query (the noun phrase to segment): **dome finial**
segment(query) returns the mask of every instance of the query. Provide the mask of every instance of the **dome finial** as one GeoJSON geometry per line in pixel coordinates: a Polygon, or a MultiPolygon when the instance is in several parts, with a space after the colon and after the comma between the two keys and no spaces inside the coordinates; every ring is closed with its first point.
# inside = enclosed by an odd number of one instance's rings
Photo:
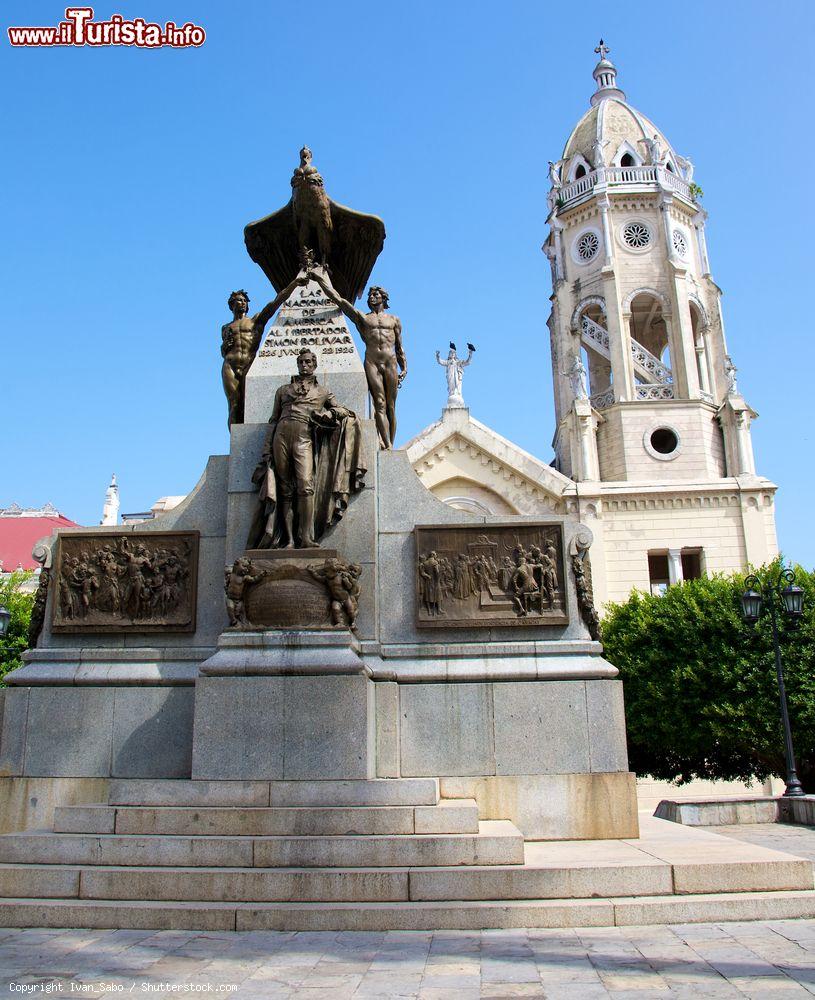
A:
{"type": "Polygon", "coordinates": [[[593,50],[601,57],[592,72],[598,88],[591,98],[591,106],[595,105],[605,98],[612,97],[625,101],[625,94],[617,88],[616,76],[617,72],[616,67],[608,58],[608,54],[611,50],[601,37],[599,45],[593,50]]]}

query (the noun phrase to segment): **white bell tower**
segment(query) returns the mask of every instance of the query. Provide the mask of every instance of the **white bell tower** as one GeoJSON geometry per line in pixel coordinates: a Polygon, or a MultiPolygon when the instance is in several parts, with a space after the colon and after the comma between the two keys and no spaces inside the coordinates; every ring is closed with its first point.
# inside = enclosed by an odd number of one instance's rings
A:
{"type": "MultiPolygon", "coordinates": [[[[737,484],[740,491],[761,482],[765,490],[776,488],[756,475],[749,428],[755,415],[738,390],[725,339],[718,288],[712,279],[705,238],[706,213],[702,207],[691,161],[677,153],[660,129],[627,102],[605,43],[600,41],[590,106],[568,137],[561,159],[550,163],[549,234],[542,247],[551,265],[553,293],[549,320],[557,427],[554,442],[556,468],[582,485],[579,494],[597,493],[596,510],[610,509],[600,496],[613,487],[621,494],[627,483],[656,494],[681,491],[684,484],[737,484]]],[[[772,556],[775,546],[774,519],[769,511],[771,525],[753,545],[744,535],[732,568],[772,556]]]]}
{"type": "Polygon", "coordinates": [[[749,443],[749,424],[754,415],[727,379],[728,361],[718,290],[711,277],[704,232],[706,214],[701,207],[690,161],[677,154],[658,128],[630,105],[617,85],[617,72],[601,39],[591,105],[569,137],[561,159],[550,166],[550,234],[544,247],[551,265],[555,295],[550,320],[558,429],[556,439],[557,467],[576,480],[612,480],[717,478],[755,473],[749,443]],[[574,375],[576,357],[586,368],[586,392],[574,375]]]}

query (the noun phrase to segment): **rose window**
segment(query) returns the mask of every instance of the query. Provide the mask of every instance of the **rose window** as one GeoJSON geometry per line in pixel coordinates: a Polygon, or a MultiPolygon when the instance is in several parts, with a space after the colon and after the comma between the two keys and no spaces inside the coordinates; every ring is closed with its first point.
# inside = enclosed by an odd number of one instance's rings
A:
{"type": "Polygon", "coordinates": [[[684,234],[679,230],[675,229],[672,233],[672,241],[674,250],[679,257],[684,258],[687,256],[687,243],[684,234]]]}
{"type": "Polygon", "coordinates": [[[576,244],[576,252],[578,257],[581,262],[589,262],[596,256],[599,250],[599,239],[597,234],[593,231],[589,231],[580,236],[576,244]]]}
{"type": "Polygon", "coordinates": [[[623,240],[628,247],[636,250],[643,249],[649,245],[651,241],[651,234],[649,229],[644,223],[638,222],[629,222],[624,227],[622,233],[623,240]]]}

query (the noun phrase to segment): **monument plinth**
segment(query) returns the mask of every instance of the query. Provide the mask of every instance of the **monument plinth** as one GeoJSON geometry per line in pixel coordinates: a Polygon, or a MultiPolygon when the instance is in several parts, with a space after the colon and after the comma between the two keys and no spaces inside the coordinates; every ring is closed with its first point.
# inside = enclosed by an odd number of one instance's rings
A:
{"type": "Polygon", "coordinates": [[[300,350],[310,348],[315,354],[322,382],[334,393],[339,401],[362,418],[367,414],[367,390],[362,362],[347,322],[341,311],[327,296],[313,278],[307,284],[297,287],[280,309],[262,341],[246,378],[245,423],[267,423],[276,390],[290,382],[300,350]]]}
{"type": "MultiPolygon", "coordinates": [[[[544,518],[478,515],[452,508],[426,490],[394,440],[398,391],[407,371],[401,320],[389,310],[387,290],[371,285],[365,310],[356,306],[385,237],[379,219],[351,212],[363,243],[350,250],[341,212],[320,194],[322,179],[305,156],[292,181],[296,196],[286,208],[247,228],[247,246],[281,293],[253,317],[245,290],[229,296],[234,319],[221,328],[224,384],[230,409],[230,454],[211,457],[201,480],[181,505],[148,523],[82,533],[82,559],[72,562],[80,533],[60,530],[43,553],[53,577],[38,599],[44,618],[38,646],[9,678],[4,704],[0,767],[14,779],[71,777],[73,796],[98,796],[97,779],[179,779],[275,782],[434,778],[455,795],[476,799],[481,820],[514,821],[527,838],[633,837],[637,832],[635,789],[627,764],[621,683],[598,642],[589,563],[591,533],[575,514],[560,510],[544,518]],[[148,636],[131,627],[139,622],[161,628],[148,636]],[[363,363],[352,327],[366,349],[363,363]]],[[[452,345],[445,363],[451,405],[460,403],[462,371],[474,354],[459,359],[452,345]]]]}

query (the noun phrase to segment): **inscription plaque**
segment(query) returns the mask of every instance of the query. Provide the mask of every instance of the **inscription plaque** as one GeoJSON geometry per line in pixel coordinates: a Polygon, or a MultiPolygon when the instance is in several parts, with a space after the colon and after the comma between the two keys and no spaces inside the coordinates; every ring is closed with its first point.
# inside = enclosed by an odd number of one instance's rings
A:
{"type": "Polygon", "coordinates": [[[53,632],[190,632],[195,630],[196,593],[199,532],[195,531],[158,532],[70,532],[59,536],[52,618],[53,632]]]}
{"type": "Polygon", "coordinates": [[[416,553],[416,620],[419,627],[559,626],[568,623],[566,600],[562,525],[556,524],[420,526],[415,527],[416,553]]]}

